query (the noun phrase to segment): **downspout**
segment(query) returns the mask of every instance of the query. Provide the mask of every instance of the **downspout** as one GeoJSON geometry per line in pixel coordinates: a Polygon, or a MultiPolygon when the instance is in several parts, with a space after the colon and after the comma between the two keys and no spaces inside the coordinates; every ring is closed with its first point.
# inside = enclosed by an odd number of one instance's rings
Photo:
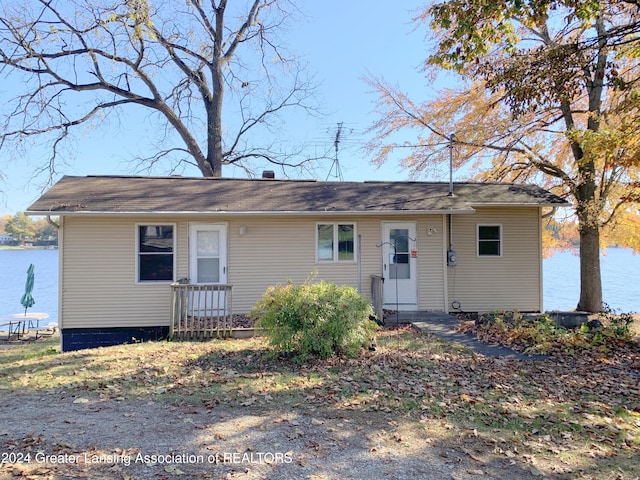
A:
{"type": "MultiPolygon", "coordinates": [[[[47,222],[58,230],[57,240],[58,246],[58,309],[58,328],[60,332],[60,346],[59,344],[60,351],[63,351],[63,337],[61,332],[62,328],[62,303],[63,267],[62,269],[63,261],[62,254],[63,250],[62,245],[63,240],[62,237],[61,224],[53,220],[49,214],[46,217],[47,222]]],[[[62,221],[62,217],[58,217],[60,222],[62,221]]]]}
{"type": "Polygon", "coordinates": [[[59,223],[58,223],[53,220],[52,219],[50,215],[47,215],[46,218],[49,224],[53,226],[57,229],[61,228],[60,227],[59,223]]]}
{"type": "MultiPolygon", "coordinates": [[[[538,230],[539,252],[538,250],[539,258],[539,304],[538,309],[541,314],[544,310],[544,277],[543,260],[544,256],[543,237],[543,221],[544,217],[542,213],[542,208],[539,208],[538,223],[538,230]]],[[[551,213],[555,213],[556,208],[554,207],[551,213]]]]}
{"type": "Polygon", "coordinates": [[[54,224],[58,230],[58,327],[60,335],[60,351],[63,352],[63,338],[62,329],[64,328],[63,315],[63,302],[64,280],[64,228],[62,228],[64,223],[64,216],[59,216],[59,223],[56,223],[47,216],[47,220],[54,224]]]}
{"type": "Polygon", "coordinates": [[[358,251],[357,260],[357,283],[358,293],[362,295],[362,278],[361,251],[362,241],[362,237],[359,233],[357,240],[357,253],[358,251]]]}
{"type": "Polygon", "coordinates": [[[551,210],[543,215],[542,206],[539,210],[539,220],[538,230],[539,246],[539,277],[540,279],[539,284],[539,300],[540,298],[539,310],[541,313],[544,312],[544,267],[543,263],[544,257],[543,232],[544,226],[544,219],[554,216],[557,210],[557,207],[553,206],[551,210]]]}

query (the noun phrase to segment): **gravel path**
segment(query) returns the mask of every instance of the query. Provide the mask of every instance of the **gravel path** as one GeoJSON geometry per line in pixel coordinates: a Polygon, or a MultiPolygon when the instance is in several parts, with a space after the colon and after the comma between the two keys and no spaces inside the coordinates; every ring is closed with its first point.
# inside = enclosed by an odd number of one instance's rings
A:
{"type": "MultiPolygon", "coordinates": [[[[290,411],[260,413],[250,407],[217,407],[211,410],[191,405],[170,405],[162,402],[127,399],[111,400],[73,396],[66,392],[21,394],[2,390],[0,397],[0,452],[5,462],[0,468],[0,479],[12,479],[21,476],[37,479],[89,478],[94,479],[162,479],[185,478],[228,479],[387,479],[406,480],[519,479],[534,479],[530,469],[475,449],[473,436],[443,440],[447,427],[434,420],[432,425],[382,413],[341,412],[308,408],[302,405],[290,411]],[[441,433],[432,439],[428,434],[436,430],[441,433]]],[[[484,445],[485,452],[491,451],[491,446],[484,445]]]]}

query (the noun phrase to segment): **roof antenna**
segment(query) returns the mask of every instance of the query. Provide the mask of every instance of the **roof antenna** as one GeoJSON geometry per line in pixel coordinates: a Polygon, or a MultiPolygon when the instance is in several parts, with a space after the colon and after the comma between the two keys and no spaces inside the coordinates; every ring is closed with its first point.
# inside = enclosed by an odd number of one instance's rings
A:
{"type": "Polygon", "coordinates": [[[343,177],[339,162],[338,153],[342,135],[343,130],[344,122],[339,122],[337,125],[337,129],[335,135],[334,145],[335,149],[335,157],[331,167],[327,176],[327,180],[332,176],[336,178],[340,181],[343,181],[343,177]],[[335,175],[332,175],[333,170],[335,165],[335,175]]]}
{"type": "Polygon", "coordinates": [[[455,133],[452,133],[449,138],[449,146],[448,144],[449,152],[449,189],[448,196],[452,197],[454,196],[453,183],[453,142],[455,137],[455,133]]]}

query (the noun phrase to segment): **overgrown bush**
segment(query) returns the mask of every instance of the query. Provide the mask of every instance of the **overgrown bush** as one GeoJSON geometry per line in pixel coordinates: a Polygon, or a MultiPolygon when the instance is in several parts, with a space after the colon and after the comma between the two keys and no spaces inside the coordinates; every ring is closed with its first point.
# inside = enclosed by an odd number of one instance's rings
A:
{"type": "Polygon", "coordinates": [[[354,357],[371,344],[374,334],[378,327],[370,318],[374,312],[367,299],[360,295],[355,288],[333,284],[323,281],[315,283],[308,281],[301,285],[286,284],[270,287],[252,309],[251,314],[256,320],[256,327],[264,329],[270,344],[284,354],[290,354],[299,361],[304,361],[312,357],[326,358],[338,353],[354,357]]]}

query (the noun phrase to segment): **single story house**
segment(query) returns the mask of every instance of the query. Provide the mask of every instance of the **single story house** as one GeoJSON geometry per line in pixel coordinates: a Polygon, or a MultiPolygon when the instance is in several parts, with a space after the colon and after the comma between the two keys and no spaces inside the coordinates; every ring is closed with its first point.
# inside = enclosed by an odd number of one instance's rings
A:
{"type": "Polygon", "coordinates": [[[488,311],[497,310],[542,311],[542,209],[567,205],[564,200],[536,186],[497,183],[395,182],[333,182],[267,179],[105,176],[65,176],[28,208],[27,214],[59,216],[59,321],[63,351],[167,336],[172,308],[170,284],[180,281],[191,284],[232,284],[232,313],[247,313],[269,286],[289,281],[300,283],[315,271],[318,279],[358,287],[364,296],[373,297],[372,284],[382,285],[381,300],[385,309],[412,311],[488,311]]]}

